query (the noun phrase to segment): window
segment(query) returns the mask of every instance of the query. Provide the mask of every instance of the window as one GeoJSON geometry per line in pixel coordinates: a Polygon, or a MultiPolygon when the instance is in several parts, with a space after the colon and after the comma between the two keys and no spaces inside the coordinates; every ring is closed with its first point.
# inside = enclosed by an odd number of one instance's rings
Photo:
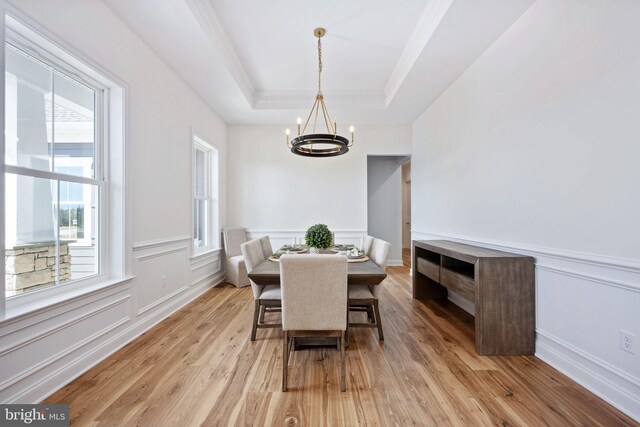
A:
{"type": "Polygon", "coordinates": [[[112,181],[119,188],[123,188],[124,172],[121,161],[124,157],[123,106],[124,93],[121,87],[65,51],[51,41],[54,37],[45,38],[11,16],[6,14],[3,49],[4,59],[4,111],[5,129],[4,150],[5,276],[0,285],[7,299],[5,316],[16,314],[27,307],[36,307],[33,302],[85,286],[123,277],[128,267],[124,258],[124,195],[122,191],[110,193],[112,181]],[[109,157],[117,158],[119,162],[109,165],[109,157]]]}
{"type": "Polygon", "coordinates": [[[218,151],[199,137],[194,135],[193,140],[192,162],[193,180],[193,247],[194,255],[205,251],[219,248],[218,201],[218,189],[219,185],[218,170],[218,151]]]}

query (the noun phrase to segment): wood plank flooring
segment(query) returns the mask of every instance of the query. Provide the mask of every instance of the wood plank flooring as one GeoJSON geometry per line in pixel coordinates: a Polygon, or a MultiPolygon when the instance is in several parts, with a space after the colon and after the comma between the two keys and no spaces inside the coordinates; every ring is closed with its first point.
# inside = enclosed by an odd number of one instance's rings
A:
{"type": "Polygon", "coordinates": [[[411,299],[410,279],[407,267],[390,267],[381,292],[381,308],[386,342],[378,342],[375,331],[365,328],[352,329],[350,346],[347,352],[347,392],[339,392],[339,353],[331,349],[308,350],[291,353],[288,393],[281,392],[282,331],[259,329],[257,342],[249,340],[253,307],[251,289],[223,285],[213,289],[48,398],[44,402],[70,404],[72,425],[127,426],[260,426],[264,425],[335,426],[369,425],[374,426],[491,426],[609,426],[638,425],[634,421],[535,357],[481,357],[474,352],[473,317],[449,302],[424,302],[411,299]]]}

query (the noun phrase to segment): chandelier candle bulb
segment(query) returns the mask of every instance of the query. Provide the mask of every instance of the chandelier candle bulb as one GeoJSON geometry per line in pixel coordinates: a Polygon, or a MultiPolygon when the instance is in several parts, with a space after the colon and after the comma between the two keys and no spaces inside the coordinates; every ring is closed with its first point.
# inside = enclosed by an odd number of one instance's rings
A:
{"type": "Polygon", "coordinates": [[[289,144],[289,142],[290,130],[288,129],[287,128],[285,132],[286,136],[286,142],[288,146],[289,144]]]}
{"type": "Polygon", "coordinates": [[[353,143],[354,141],[354,127],[352,126],[350,126],[351,140],[353,143]]]}
{"type": "Polygon", "coordinates": [[[302,120],[299,116],[297,119],[297,133],[299,137],[301,133],[301,124],[302,120]]]}

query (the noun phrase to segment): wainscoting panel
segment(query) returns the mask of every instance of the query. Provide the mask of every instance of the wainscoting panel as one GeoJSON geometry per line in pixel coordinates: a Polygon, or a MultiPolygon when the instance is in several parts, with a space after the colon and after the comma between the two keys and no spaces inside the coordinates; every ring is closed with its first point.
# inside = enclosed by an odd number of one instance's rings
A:
{"type": "Polygon", "coordinates": [[[222,262],[223,250],[218,250],[199,256],[195,257],[191,259],[190,272],[191,276],[190,285],[195,286],[212,281],[212,277],[225,273],[222,262]]]}
{"type": "Polygon", "coordinates": [[[155,249],[150,253],[142,255],[136,254],[135,270],[138,275],[137,284],[138,297],[137,304],[137,314],[142,314],[166,300],[185,290],[189,283],[189,271],[188,267],[189,253],[189,246],[161,249],[155,249]]]}
{"type": "Polygon", "coordinates": [[[135,277],[17,317],[0,322],[0,403],[37,403],[74,379],[206,291],[224,280],[224,272],[221,268],[221,250],[190,259],[190,236],[180,236],[133,244],[133,265],[135,277]]]}
{"type": "MultiPolygon", "coordinates": [[[[625,330],[640,337],[640,317],[637,312],[640,305],[640,261],[608,257],[512,243],[498,242],[463,236],[414,230],[411,238],[415,240],[444,239],[532,256],[536,258],[536,356],[540,358],[634,418],[640,420],[640,352],[637,346],[635,355],[624,351],[620,348],[620,331],[625,330]]],[[[470,306],[453,294],[449,299],[469,312],[470,306]]]]}

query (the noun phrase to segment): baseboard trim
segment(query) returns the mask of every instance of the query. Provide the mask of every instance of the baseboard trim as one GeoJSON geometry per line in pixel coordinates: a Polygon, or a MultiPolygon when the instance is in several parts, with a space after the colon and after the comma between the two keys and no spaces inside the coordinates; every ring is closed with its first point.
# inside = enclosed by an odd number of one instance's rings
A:
{"type": "Polygon", "coordinates": [[[640,421],[640,387],[635,379],[624,376],[621,372],[595,357],[544,331],[537,331],[535,356],[575,381],[613,406],[636,420],[640,421]]]}

